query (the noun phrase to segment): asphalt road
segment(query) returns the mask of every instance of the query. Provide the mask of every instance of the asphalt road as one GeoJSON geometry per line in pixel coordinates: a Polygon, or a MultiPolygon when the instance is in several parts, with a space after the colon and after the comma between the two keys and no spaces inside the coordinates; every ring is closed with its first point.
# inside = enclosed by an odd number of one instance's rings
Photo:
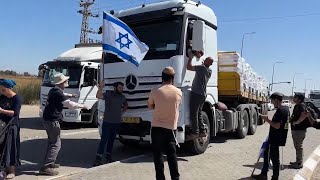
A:
{"type": "MultiPolygon", "coordinates": [[[[268,131],[268,125],[259,126],[257,134],[253,136],[249,136],[243,140],[235,139],[229,135],[222,135],[214,138],[207,151],[203,155],[194,156],[182,155],[182,159],[187,159],[188,161],[178,162],[182,164],[182,171],[186,170],[184,175],[199,177],[197,174],[198,170],[195,173],[187,168],[192,166],[196,169],[204,165],[207,167],[207,171],[214,172],[219,177],[223,179],[240,179],[238,177],[244,177],[249,174],[253,166],[248,164],[254,163],[261,143],[266,136],[268,131]],[[237,171],[230,172],[226,167],[233,169],[237,168],[237,171]]],[[[57,162],[61,164],[61,168],[58,169],[60,176],[82,172],[91,167],[94,160],[96,151],[99,141],[99,134],[97,128],[91,128],[86,125],[77,125],[73,124],[68,126],[62,130],[62,147],[57,162]]],[[[18,169],[16,179],[50,179],[55,177],[38,176],[37,174],[44,157],[46,146],[46,134],[42,127],[42,121],[38,115],[39,106],[23,106],[21,114],[21,153],[22,165],[18,169]]],[[[117,171],[115,179],[119,179],[120,176],[133,178],[138,167],[141,166],[140,172],[148,172],[153,176],[153,168],[152,159],[148,159],[150,150],[149,146],[139,147],[125,146],[116,141],[114,146],[113,157],[115,161],[125,162],[130,158],[140,156],[147,157],[147,161],[143,160],[142,163],[133,163],[132,168],[128,163],[113,164],[114,169],[110,168],[105,170],[107,175],[99,178],[97,174],[89,175],[90,179],[92,177],[103,179],[107,177],[111,178],[110,173],[117,171]],[[124,175],[127,171],[127,176],[124,175]]],[[[312,130],[308,133],[308,139],[305,144],[306,158],[320,142],[315,142],[311,141],[311,137],[317,136],[318,131],[312,130]]],[[[291,139],[291,135],[288,135],[288,146],[285,147],[290,156],[286,155],[285,164],[293,160],[294,154],[291,139]]],[[[282,171],[283,177],[290,177],[295,171],[289,170],[282,171]]],[[[150,175],[145,177],[150,180],[150,175]]],[[[81,173],[79,178],[83,180],[81,173]]],[[[269,116],[274,114],[270,111],[269,116]]],[[[139,172],[136,176],[140,178],[139,172]]],[[[207,172],[203,172],[202,174],[207,174],[207,172]]]]}
{"type": "MultiPolygon", "coordinates": [[[[62,131],[62,147],[58,157],[57,162],[61,164],[62,167],[58,170],[61,175],[73,172],[78,172],[91,167],[95,158],[96,149],[97,149],[100,137],[97,128],[91,128],[86,125],[80,125],[75,124],[66,126],[62,131]]],[[[41,176],[37,176],[37,173],[40,167],[44,157],[47,142],[46,140],[47,136],[42,127],[42,120],[38,114],[39,106],[23,106],[21,114],[21,152],[22,166],[19,167],[17,171],[18,179],[46,179],[49,177],[41,176]]],[[[123,145],[116,141],[114,145],[114,152],[113,157],[116,161],[125,159],[143,154],[148,150],[148,148],[142,147],[128,147],[123,145]]]]}

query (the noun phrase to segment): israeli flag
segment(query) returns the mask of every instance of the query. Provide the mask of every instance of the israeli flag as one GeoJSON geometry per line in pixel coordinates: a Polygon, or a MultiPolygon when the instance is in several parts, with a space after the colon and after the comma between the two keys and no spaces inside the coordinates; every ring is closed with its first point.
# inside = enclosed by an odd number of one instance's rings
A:
{"type": "Polygon", "coordinates": [[[268,148],[269,144],[269,138],[268,135],[265,141],[264,141],[260,149],[259,156],[259,157],[263,158],[264,157],[264,153],[267,148],[268,148]]]}
{"type": "Polygon", "coordinates": [[[123,22],[110,14],[103,12],[103,52],[110,53],[114,54],[121,59],[126,62],[130,62],[137,66],[138,66],[145,56],[149,49],[147,45],[139,40],[132,30],[123,22]]]}

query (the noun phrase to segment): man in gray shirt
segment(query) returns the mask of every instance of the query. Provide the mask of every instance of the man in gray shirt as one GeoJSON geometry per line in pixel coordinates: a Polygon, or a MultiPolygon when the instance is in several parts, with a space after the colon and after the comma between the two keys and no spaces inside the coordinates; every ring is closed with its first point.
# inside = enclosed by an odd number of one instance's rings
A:
{"type": "MultiPolygon", "coordinates": [[[[207,132],[206,134],[205,129],[201,113],[206,97],[206,90],[207,84],[211,76],[212,72],[209,68],[212,64],[213,62],[213,58],[211,57],[207,57],[204,61],[202,65],[194,66],[192,64],[192,60],[194,56],[193,53],[189,53],[189,58],[187,66],[187,70],[194,71],[195,71],[195,76],[192,84],[192,88],[190,96],[190,117],[192,124],[192,134],[191,134],[185,139],[188,140],[192,140],[197,138],[206,137],[207,137],[207,132]]],[[[201,51],[200,53],[196,53],[199,54],[203,54],[201,51]]]]}
{"type": "Polygon", "coordinates": [[[96,96],[99,99],[105,100],[105,104],[104,119],[102,126],[102,133],[101,138],[97,152],[96,159],[93,166],[98,166],[102,164],[102,158],[106,143],[107,144],[106,155],[106,163],[112,162],[111,155],[114,141],[118,132],[122,119],[122,114],[126,111],[128,106],[125,96],[122,94],[124,85],[123,83],[119,82],[114,83],[114,91],[107,91],[104,93],[102,93],[105,83],[103,80],[100,84],[99,89],[96,96]]]}

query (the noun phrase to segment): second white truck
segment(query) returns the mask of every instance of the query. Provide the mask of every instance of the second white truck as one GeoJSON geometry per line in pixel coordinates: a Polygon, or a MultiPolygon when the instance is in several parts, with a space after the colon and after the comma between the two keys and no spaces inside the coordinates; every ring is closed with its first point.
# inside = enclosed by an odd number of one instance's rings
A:
{"type": "Polygon", "coordinates": [[[53,81],[54,75],[58,73],[62,73],[66,76],[70,76],[69,83],[69,87],[65,88],[65,93],[76,94],[80,97],[76,98],[72,98],[71,100],[79,103],[84,104],[90,109],[86,110],[81,110],[79,109],[73,110],[66,108],[62,112],[64,117],[63,121],[73,123],[81,123],[92,124],[92,126],[97,127],[98,125],[98,101],[96,97],[96,93],[98,89],[95,85],[95,81],[99,81],[99,70],[101,60],[102,50],[101,44],[78,44],[73,48],[63,53],[53,60],[45,63],[40,66],[39,70],[43,72],[43,80],[41,88],[40,97],[40,118],[42,115],[50,89],[54,86],[53,81]]]}

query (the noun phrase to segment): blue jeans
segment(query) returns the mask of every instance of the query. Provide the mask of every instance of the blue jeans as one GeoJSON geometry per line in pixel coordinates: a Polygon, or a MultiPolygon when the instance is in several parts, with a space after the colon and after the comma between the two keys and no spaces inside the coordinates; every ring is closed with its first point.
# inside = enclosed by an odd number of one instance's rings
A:
{"type": "Polygon", "coordinates": [[[110,155],[111,155],[114,142],[114,141],[116,137],[116,133],[117,135],[120,125],[120,123],[113,123],[103,122],[102,127],[102,133],[101,138],[97,152],[97,156],[102,156],[105,148],[106,143],[107,145],[106,153],[110,155]]]}

